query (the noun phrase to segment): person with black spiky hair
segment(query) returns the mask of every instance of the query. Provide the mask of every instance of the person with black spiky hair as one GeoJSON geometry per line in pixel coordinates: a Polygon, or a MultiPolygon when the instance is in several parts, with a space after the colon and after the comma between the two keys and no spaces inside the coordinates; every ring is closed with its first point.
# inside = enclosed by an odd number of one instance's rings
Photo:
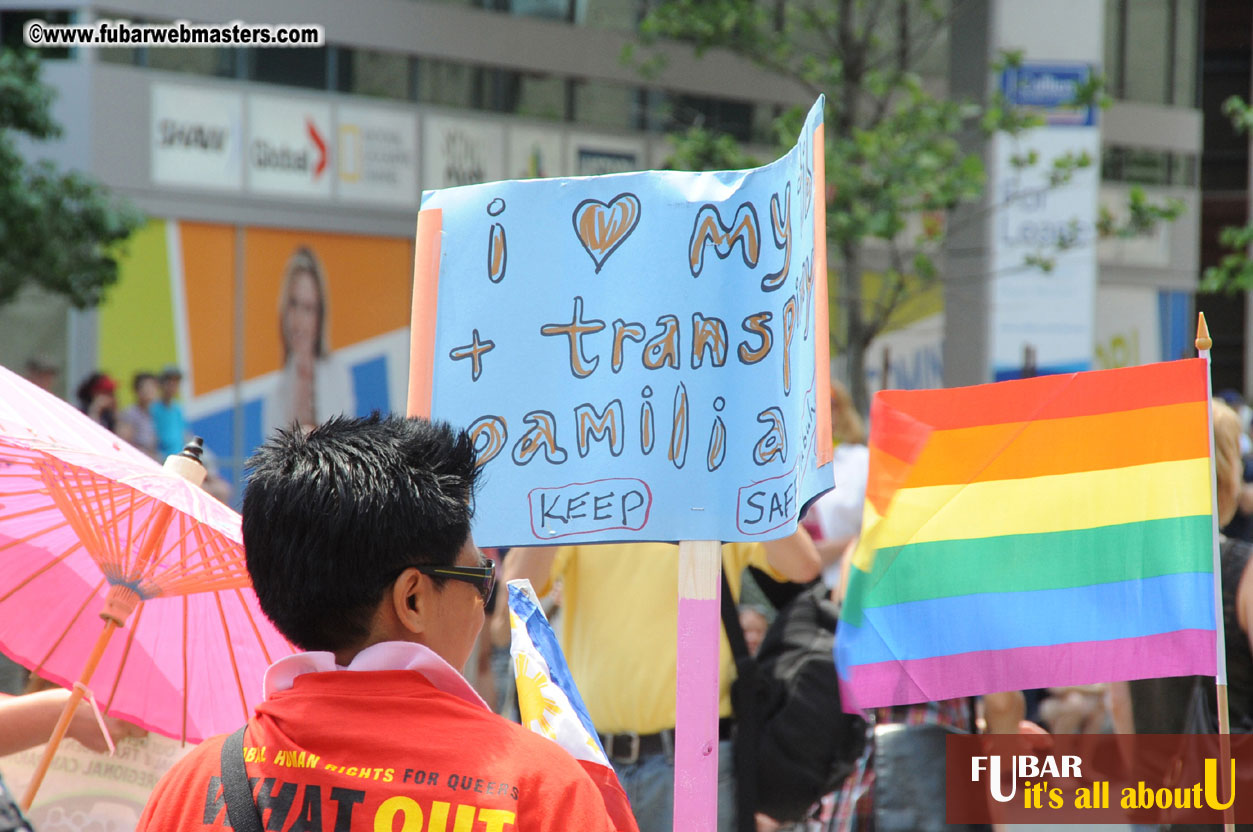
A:
{"type": "Polygon", "coordinates": [[[279,431],[251,457],[242,521],[246,560],[262,610],[301,652],[274,662],[264,676],[265,699],[240,733],[208,740],[177,764],[158,784],[139,823],[139,830],[246,829],[243,813],[259,828],[350,832],[375,829],[612,830],[602,797],[580,765],[557,744],[493,713],[460,673],[482,627],[496,573],[471,538],[472,500],[478,468],[469,436],[442,423],[377,415],[363,419],[337,418],[309,430],[279,431]]]}

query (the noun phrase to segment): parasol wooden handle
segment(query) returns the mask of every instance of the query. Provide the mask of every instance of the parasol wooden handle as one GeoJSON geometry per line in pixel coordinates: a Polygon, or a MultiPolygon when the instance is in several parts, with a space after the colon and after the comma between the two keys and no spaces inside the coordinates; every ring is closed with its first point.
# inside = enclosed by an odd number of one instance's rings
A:
{"type": "Polygon", "coordinates": [[[119,626],[116,620],[110,618],[105,620],[105,625],[87,661],[79,680],[80,685],[75,685],[50,738],[23,797],[21,805],[24,812],[29,810],[40,787],[58,747],[67,732],[76,709],[83,697],[86,688],[106,648],[113,631],[119,626]]]}
{"type": "MultiPolygon", "coordinates": [[[[142,598],[132,584],[116,583],[110,588],[102,614],[105,625],[62,712],[24,795],[21,806],[24,811],[29,810],[40,787],[58,747],[68,730],[70,723],[114,631],[125,624],[127,618],[142,598]]],[[[160,501],[148,521],[144,539],[132,569],[136,576],[142,575],[160,551],[160,546],[175,515],[173,507],[160,501]]],[[[206,471],[200,459],[203,442],[196,436],[180,454],[168,456],[164,467],[166,471],[183,477],[198,486],[205,480],[206,471]]]]}

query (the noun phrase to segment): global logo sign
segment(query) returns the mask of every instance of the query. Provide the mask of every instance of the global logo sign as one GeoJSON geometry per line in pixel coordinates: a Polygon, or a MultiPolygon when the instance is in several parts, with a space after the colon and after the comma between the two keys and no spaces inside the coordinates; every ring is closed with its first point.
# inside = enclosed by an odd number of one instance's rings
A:
{"type": "Polygon", "coordinates": [[[251,96],[249,100],[250,140],[248,144],[248,181],[250,190],[257,193],[281,195],[317,195],[330,196],[332,178],[328,173],[331,161],[330,145],[327,140],[331,122],[329,106],[260,96],[251,96]]]}
{"type": "Polygon", "coordinates": [[[254,139],[252,147],[253,165],[257,168],[301,172],[310,172],[314,182],[323,175],[327,166],[328,155],[326,142],[314,123],[306,118],[306,128],[309,144],[302,147],[294,147],[283,144],[273,144],[263,138],[254,139]]]}

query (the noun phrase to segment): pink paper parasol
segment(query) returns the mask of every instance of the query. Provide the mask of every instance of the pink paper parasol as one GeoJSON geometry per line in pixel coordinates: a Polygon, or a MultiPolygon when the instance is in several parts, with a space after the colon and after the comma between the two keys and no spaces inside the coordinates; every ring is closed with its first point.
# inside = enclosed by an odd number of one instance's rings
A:
{"type": "MultiPolygon", "coordinates": [[[[203,469],[196,460],[171,457],[165,469],[66,404],[0,366],[0,649],[32,670],[82,695],[93,678],[95,697],[106,712],[166,736],[193,741],[231,730],[246,720],[261,697],[261,680],[268,663],[293,651],[259,610],[245,569],[239,516],[178,473],[179,465],[203,478],[203,469]],[[111,640],[113,630],[126,626],[126,632],[111,640]]],[[[73,697],[57,729],[62,734],[78,700],[73,697]]],[[[38,770],[24,802],[28,806],[43,775],[38,770]]],[[[61,737],[54,733],[46,760],[61,737]]]]}

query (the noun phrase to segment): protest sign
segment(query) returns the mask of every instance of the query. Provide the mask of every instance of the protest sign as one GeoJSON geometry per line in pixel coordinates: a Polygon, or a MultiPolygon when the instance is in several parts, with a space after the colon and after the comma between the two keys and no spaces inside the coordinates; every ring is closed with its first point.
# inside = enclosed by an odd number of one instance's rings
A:
{"type": "MultiPolygon", "coordinates": [[[[149,795],[163,774],[195,746],[151,734],[141,739],[128,738],[118,741],[114,756],[92,752],[70,739],[61,745],[28,815],[34,827],[42,832],[74,832],[93,829],[130,832],[135,829],[149,795]]],[[[13,794],[22,794],[43,752],[43,746],[0,758],[0,771],[13,794]]]]}
{"type": "Polygon", "coordinates": [[[804,504],[831,486],[822,100],[811,108],[795,149],[766,167],[736,172],[652,172],[576,178],[490,183],[425,192],[418,220],[409,411],[469,427],[486,471],[477,499],[476,541],[487,546],[644,540],[766,540],[793,532],[804,504]]]}

